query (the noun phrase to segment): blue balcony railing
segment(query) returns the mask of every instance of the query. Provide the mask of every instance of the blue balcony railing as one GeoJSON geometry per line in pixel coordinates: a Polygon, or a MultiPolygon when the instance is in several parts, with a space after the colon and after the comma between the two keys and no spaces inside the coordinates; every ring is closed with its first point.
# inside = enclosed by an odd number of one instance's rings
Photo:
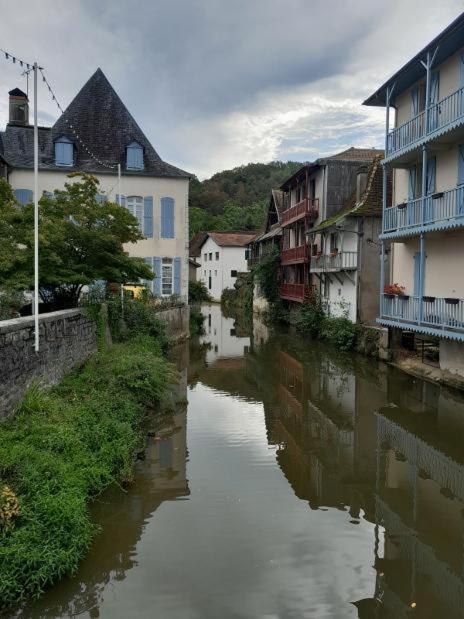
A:
{"type": "Polygon", "coordinates": [[[422,326],[438,330],[444,330],[464,335],[464,299],[427,297],[405,296],[382,294],[381,319],[398,322],[400,326],[407,327],[408,323],[414,325],[422,326]]]}
{"type": "Polygon", "coordinates": [[[402,231],[428,225],[439,224],[441,228],[456,226],[460,221],[464,226],[464,186],[460,186],[446,191],[436,193],[430,196],[426,197],[424,205],[421,198],[415,199],[402,204],[384,209],[383,222],[383,232],[388,233],[402,231]]]}
{"type": "Polygon", "coordinates": [[[397,153],[403,149],[416,143],[440,130],[450,128],[459,120],[464,120],[464,88],[460,88],[440,101],[429,106],[428,123],[426,120],[426,113],[424,111],[390,132],[387,139],[387,156],[397,153]]]}

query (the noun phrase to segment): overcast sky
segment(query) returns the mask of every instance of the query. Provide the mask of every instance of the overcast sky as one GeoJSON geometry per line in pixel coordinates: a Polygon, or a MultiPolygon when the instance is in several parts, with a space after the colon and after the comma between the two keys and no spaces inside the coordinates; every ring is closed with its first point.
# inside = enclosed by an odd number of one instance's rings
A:
{"type": "MultiPolygon", "coordinates": [[[[362,107],[362,100],[441,30],[464,9],[463,0],[170,0],[122,1],[116,0],[35,1],[0,0],[0,47],[30,62],[37,59],[43,66],[64,108],[99,65],[163,159],[205,178],[220,170],[246,163],[278,159],[309,160],[352,146],[382,147],[383,110],[362,107]]],[[[27,86],[19,67],[0,59],[0,128],[7,122],[8,89],[27,86]]],[[[39,109],[41,124],[52,124],[58,111],[41,87],[39,109]]]]}

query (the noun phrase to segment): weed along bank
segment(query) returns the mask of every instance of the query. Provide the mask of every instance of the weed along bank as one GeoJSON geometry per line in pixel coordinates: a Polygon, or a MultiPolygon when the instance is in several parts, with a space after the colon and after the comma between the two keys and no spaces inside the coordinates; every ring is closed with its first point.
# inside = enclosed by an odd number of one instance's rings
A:
{"type": "MultiPolygon", "coordinates": [[[[73,573],[88,550],[98,530],[90,515],[89,506],[106,488],[115,483],[128,487],[132,483],[134,454],[144,452],[147,422],[152,424],[155,411],[177,412],[171,407],[184,406],[175,399],[179,377],[177,370],[165,357],[173,342],[175,316],[166,317],[166,310],[159,312],[147,301],[125,299],[123,309],[118,297],[109,300],[104,313],[98,304],[58,315],[43,315],[44,359],[42,373],[32,367],[29,387],[8,418],[0,424],[0,608],[5,611],[41,594],[45,589],[65,576],[73,573]],[[108,321],[113,343],[105,344],[105,315],[108,321]],[[46,347],[47,332],[54,330],[55,346],[46,347]],[[52,356],[60,369],[51,374],[52,356]],[[39,382],[56,384],[50,388],[39,386],[39,382]],[[86,342],[82,336],[84,326],[88,333],[86,342]],[[74,346],[76,350],[74,356],[69,352],[74,346]],[[74,321],[72,331],[69,322],[74,321]]],[[[184,321],[179,320],[179,336],[186,337],[184,321]]],[[[20,337],[11,339],[11,348],[19,340],[28,342],[20,337]]]]}

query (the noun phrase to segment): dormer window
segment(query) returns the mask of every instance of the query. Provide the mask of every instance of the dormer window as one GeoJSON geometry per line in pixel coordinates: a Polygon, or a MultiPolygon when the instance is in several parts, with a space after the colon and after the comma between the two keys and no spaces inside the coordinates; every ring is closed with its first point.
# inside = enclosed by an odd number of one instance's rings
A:
{"type": "Polygon", "coordinates": [[[144,170],[143,148],[140,144],[136,142],[132,142],[127,146],[126,151],[126,165],[127,169],[136,170],[144,170]]]}
{"type": "Polygon", "coordinates": [[[55,164],[58,166],[72,166],[74,162],[74,146],[72,142],[66,136],[61,136],[55,143],[55,164]]]}

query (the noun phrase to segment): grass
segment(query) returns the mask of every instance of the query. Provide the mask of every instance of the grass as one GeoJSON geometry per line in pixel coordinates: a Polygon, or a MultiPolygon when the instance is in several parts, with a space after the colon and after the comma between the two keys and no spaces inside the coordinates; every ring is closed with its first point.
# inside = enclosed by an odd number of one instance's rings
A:
{"type": "Polygon", "coordinates": [[[149,335],[137,335],[131,341],[119,343],[92,356],[84,367],[71,373],[56,387],[48,391],[31,388],[16,415],[0,426],[0,494],[7,486],[19,502],[19,515],[13,516],[7,525],[0,523],[0,608],[6,608],[38,595],[48,586],[66,574],[74,572],[98,529],[89,518],[88,503],[111,484],[128,482],[131,478],[134,451],[141,442],[141,428],[147,410],[158,404],[167,396],[170,386],[176,379],[176,372],[164,358],[159,345],[149,335]]]}

